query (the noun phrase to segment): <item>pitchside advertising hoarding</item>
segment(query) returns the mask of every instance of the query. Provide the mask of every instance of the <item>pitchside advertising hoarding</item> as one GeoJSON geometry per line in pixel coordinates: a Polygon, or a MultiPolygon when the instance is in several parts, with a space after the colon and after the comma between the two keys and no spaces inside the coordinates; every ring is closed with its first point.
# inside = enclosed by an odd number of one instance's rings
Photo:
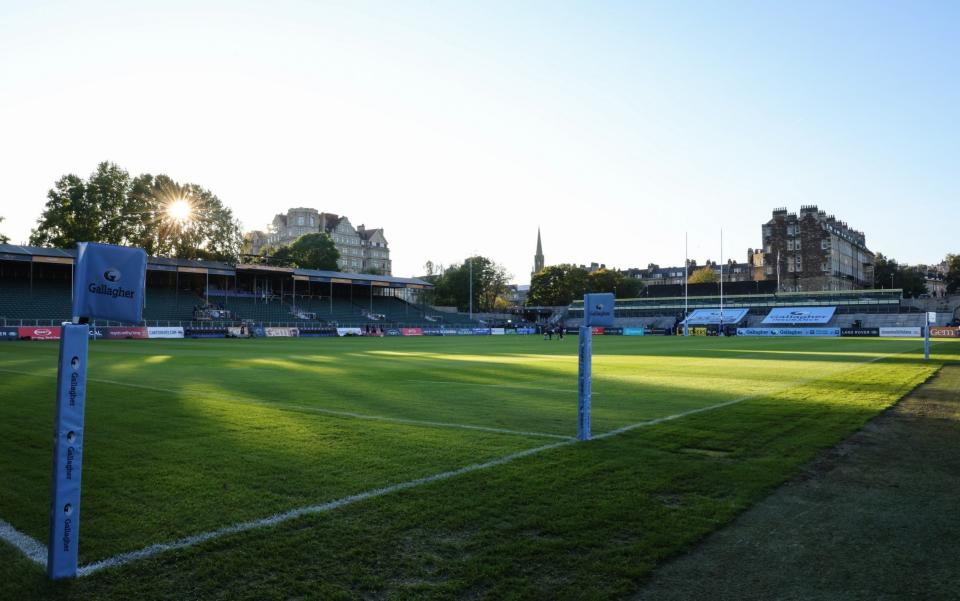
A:
{"type": "Polygon", "coordinates": [[[960,327],[930,327],[930,336],[936,338],[960,338],[960,327]]]}
{"type": "Polygon", "coordinates": [[[878,334],[882,337],[922,337],[922,327],[881,327],[878,334]]]}
{"type": "Polygon", "coordinates": [[[762,323],[766,325],[792,325],[815,324],[826,324],[832,319],[837,307],[779,307],[771,309],[770,313],[765,317],[762,323]]]}
{"type": "Polygon", "coordinates": [[[19,339],[40,340],[61,340],[62,327],[58,326],[32,326],[30,327],[17,327],[18,335],[19,339]]]}
{"type": "Polygon", "coordinates": [[[715,309],[697,309],[691,312],[686,321],[687,325],[717,325],[721,323],[726,324],[735,324],[740,322],[748,313],[748,309],[744,308],[734,308],[721,310],[717,308],[715,309]]]}
{"type": "Polygon", "coordinates": [[[744,336],[788,337],[833,337],[840,336],[840,328],[737,328],[737,336],[744,336]]]}
{"type": "Polygon", "coordinates": [[[19,340],[19,332],[17,327],[0,327],[0,341],[5,340],[19,340]]]}
{"type": "Polygon", "coordinates": [[[880,328],[874,327],[862,327],[860,328],[840,328],[840,335],[844,337],[880,337],[880,328]]]}

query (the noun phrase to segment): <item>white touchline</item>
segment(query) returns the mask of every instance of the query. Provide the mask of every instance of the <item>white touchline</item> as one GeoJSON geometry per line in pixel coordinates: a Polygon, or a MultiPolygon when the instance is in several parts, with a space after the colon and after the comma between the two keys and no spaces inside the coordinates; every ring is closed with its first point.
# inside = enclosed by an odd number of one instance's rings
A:
{"type": "Polygon", "coordinates": [[[17,549],[30,560],[45,567],[47,559],[47,547],[32,537],[20,532],[4,520],[0,519],[0,540],[7,542],[17,549]]]}
{"type": "MultiPolygon", "coordinates": [[[[245,403],[280,410],[304,412],[348,418],[430,427],[449,428],[522,436],[551,438],[561,440],[573,439],[575,437],[559,434],[516,430],[486,426],[385,416],[336,410],[313,406],[293,404],[283,401],[268,399],[254,399],[242,397],[230,397],[198,391],[198,394],[214,400],[245,403]]],[[[148,390],[175,395],[187,392],[164,388],[100,378],[88,378],[87,382],[94,382],[148,390]]],[[[32,374],[0,368],[0,372],[29,376],[35,376],[56,378],[56,374],[32,374]]]]}
{"type": "MultiPolygon", "coordinates": [[[[476,471],[494,467],[560,447],[569,446],[579,442],[573,438],[566,438],[561,441],[517,452],[492,460],[425,477],[370,490],[324,503],[293,509],[264,518],[238,523],[216,530],[193,535],[170,542],[154,544],[139,550],[119,554],[78,568],[78,576],[86,576],[107,568],[117,567],[169,551],[191,547],[204,542],[232,534],[276,525],[302,516],[327,512],[361,501],[451,478],[476,471]]],[[[693,409],[672,415],[639,422],[593,436],[591,440],[603,440],[638,428],[651,426],[699,413],[707,412],[778,392],[821,379],[822,375],[796,381],[771,391],[745,396],[708,406],[693,409]]],[[[0,539],[7,541],[33,561],[45,566],[47,550],[39,541],[21,533],[0,519],[0,539]]],[[[893,356],[912,351],[902,351],[855,362],[854,365],[868,364],[893,356]]],[[[136,387],[151,388],[146,386],[123,384],[136,387]]],[[[105,380],[97,380],[103,382],[124,384],[105,380]]],[[[0,369],[5,372],[26,374],[0,369]]]]}

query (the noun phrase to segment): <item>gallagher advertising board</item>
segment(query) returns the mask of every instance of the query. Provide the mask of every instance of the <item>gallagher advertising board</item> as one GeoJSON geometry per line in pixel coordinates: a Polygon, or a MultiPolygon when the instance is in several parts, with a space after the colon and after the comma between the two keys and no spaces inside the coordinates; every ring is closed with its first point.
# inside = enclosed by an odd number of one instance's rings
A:
{"type": "Polygon", "coordinates": [[[834,315],[837,307],[778,307],[772,309],[762,322],[764,325],[792,325],[815,324],[825,324],[830,321],[834,315]]]}
{"type": "Polygon", "coordinates": [[[0,340],[17,340],[19,337],[18,327],[0,327],[0,340]]]}
{"type": "Polygon", "coordinates": [[[757,336],[780,337],[835,337],[840,335],[840,328],[737,328],[737,336],[757,336]]]}

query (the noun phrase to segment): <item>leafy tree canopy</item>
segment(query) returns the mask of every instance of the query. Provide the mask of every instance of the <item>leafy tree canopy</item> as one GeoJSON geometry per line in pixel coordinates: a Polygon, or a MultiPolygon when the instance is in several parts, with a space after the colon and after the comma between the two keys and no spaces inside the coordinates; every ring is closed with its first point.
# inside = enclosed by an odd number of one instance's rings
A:
{"type": "Polygon", "coordinates": [[[960,291],[960,254],[949,254],[947,257],[947,273],[945,279],[946,289],[948,293],[952,294],[960,291]]]}
{"type": "Polygon", "coordinates": [[[434,284],[434,304],[444,306],[455,306],[461,311],[467,311],[470,305],[470,278],[473,274],[473,311],[486,312],[497,310],[498,306],[503,306],[503,302],[498,304],[498,300],[505,295],[507,282],[510,277],[504,267],[484,256],[475,256],[467,259],[461,264],[449,266],[441,273],[429,273],[434,268],[431,261],[427,267],[428,274],[425,279],[434,284]]]}
{"type": "Polygon", "coordinates": [[[305,269],[313,269],[335,271],[339,270],[337,261],[341,257],[339,252],[329,235],[325,233],[311,233],[298,237],[289,247],[289,254],[295,266],[305,269]]]}
{"type": "MultiPolygon", "coordinates": [[[[7,243],[9,240],[9,238],[1,233],[0,234],[0,243],[7,243]]],[[[0,217],[0,222],[1,222],[5,219],[2,217],[0,217]]]]}
{"type": "Polygon", "coordinates": [[[541,271],[533,275],[526,303],[531,306],[555,306],[568,305],[574,298],[581,298],[587,289],[588,281],[587,269],[569,264],[547,266],[541,271]]]}
{"type": "Polygon", "coordinates": [[[194,259],[236,261],[241,247],[240,225],[230,210],[210,191],[191,183],[180,184],[168,176],[145,174],[131,178],[128,172],[112,163],[102,162],[87,179],[71,174],[62,176],[48,192],[46,205],[30,238],[30,244],[68,248],[81,241],[90,241],[143,247],[150,255],[194,259]]]}
{"type": "Polygon", "coordinates": [[[688,284],[711,283],[718,283],[718,278],[712,267],[705,266],[696,270],[688,277],[688,284]]]}

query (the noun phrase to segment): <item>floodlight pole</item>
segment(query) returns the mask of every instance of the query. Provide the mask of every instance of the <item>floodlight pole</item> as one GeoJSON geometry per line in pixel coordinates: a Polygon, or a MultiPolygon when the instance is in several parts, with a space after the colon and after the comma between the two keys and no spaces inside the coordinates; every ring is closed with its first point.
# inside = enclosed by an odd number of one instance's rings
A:
{"type": "Polygon", "coordinates": [[[469,300],[468,298],[469,310],[469,317],[472,321],[473,315],[473,279],[472,274],[473,256],[468,259],[469,263],[469,277],[468,292],[469,300]]]}

